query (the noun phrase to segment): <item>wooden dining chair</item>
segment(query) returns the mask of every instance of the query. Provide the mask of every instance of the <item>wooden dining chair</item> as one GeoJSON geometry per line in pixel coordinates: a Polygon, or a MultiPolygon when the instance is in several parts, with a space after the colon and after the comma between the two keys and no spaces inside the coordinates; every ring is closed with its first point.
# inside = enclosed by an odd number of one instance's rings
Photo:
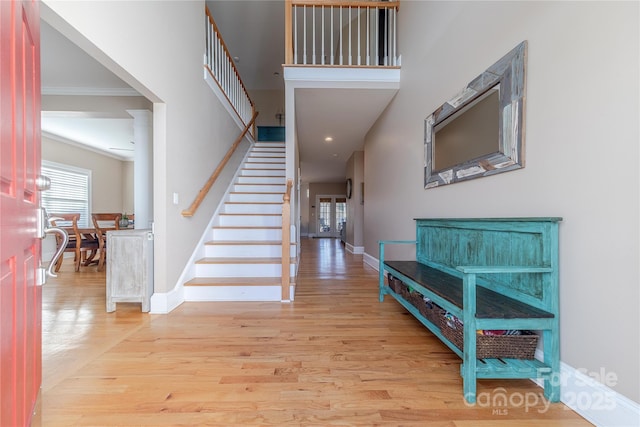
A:
{"type": "Polygon", "coordinates": [[[119,222],[121,215],[120,213],[92,213],[92,219],[96,233],[99,245],[98,271],[103,271],[106,260],[107,231],[114,230],[119,230],[119,222]]]}
{"type": "MultiPolygon", "coordinates": [[[[74,263],[75,271],[78,272],[82,263],[86,261],[90,261],[97,255],[99,248],[99,242],[95,239],[83,236],[80,232],[78,226],[78,221],[80,217],[80,213],[65,213],[61,214],[53,213],[50,216],[51,225],[62,228],[67,232],[69,239],[64,252],[74,252],[74,263]]],[[[54,271],[59,272],[64,256],[61,256],[56,263],[54,271]]],[[[58,247],[63,243],[63,238],[56,233],[56,243],[58,247]]]]}

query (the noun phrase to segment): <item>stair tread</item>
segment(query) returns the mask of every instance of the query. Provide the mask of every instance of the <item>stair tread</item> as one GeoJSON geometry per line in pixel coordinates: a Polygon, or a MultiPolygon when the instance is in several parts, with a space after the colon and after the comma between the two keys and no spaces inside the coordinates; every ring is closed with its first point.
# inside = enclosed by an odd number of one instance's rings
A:
{"type": "MultiPolygon", "coordinates": [[[[282,257],[274,257],[270,258],[262,257],[206,257],[196,261],[196,264],[282,264],[282,257]]],[[[290,261],[291,264],[295,264],[296,258],[292,257],[291,256],[290,261]]]]}

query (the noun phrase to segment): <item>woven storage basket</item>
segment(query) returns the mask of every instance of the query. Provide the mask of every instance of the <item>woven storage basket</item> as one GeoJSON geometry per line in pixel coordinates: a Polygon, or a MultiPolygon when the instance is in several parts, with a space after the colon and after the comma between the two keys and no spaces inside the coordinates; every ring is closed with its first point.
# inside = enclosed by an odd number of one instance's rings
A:
{"type": "MultiPolygon", "coordinates": [[[[522,335],[477,335],[476,358],[480,359],[487,358],[504,358],[527,359],[533,359],[539,336],[528,331],[522,331],[522,335]]],[[[442,316],[440,324],[442,334],[450,341],[460,349],[463,349],[463,324],[457,319],[448,319],[442,316]]]]}
{"type": "Polygon", "coordinates": [[[397,278],[396,278],[390,274],[388,274],[388,284],[391,289],[397,294],[401,294],[401,288],[407,286],[404,286],[403,282],[397,278]]]}
{"type": "Polygon", "coordinates": [[[421,304],[417,307],[420,313],[428,320],[436,326],[440,326],[442,321],[444,318],[445,311],[440,307],[432,302],[426,302],[422,298],[421,304]]]}

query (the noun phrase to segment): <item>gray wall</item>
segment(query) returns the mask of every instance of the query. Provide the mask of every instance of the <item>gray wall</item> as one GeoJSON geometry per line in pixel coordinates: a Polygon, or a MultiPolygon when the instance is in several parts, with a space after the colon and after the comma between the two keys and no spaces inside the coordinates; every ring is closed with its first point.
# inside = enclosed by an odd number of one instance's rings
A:
{"type": "MultiPolygon", "coordinates": [[[[365,138],[366,207],[365,212],[365,252],[377,258],[379,239],[411,239],[415,237],[414,217],[469,217],[564,216],[560,234],[560,264],[561,360],[570,366],[592,372],[606,371],[618,375],[613,389],[633,400],[640,401],[639,296],[639,216],[638,131],[639,57],[638,2],[440,2],[404,1],[399,14],[399,51],[403,54],[401,90],[365,138]],[[445,101],[460,91],[466,84],[523,40],[529,40],[526,111],[526,167],[520,170],[427,190],[423,189],[424,119],[445,101]]],[[[392,257],[409,255],[391,251],[392,257]]]]}
{"type": "Polygon", "coordinates": [[[133,212],[133,175],[129,171],[134,163],[124,161],[73,145],[43,137],[42,142],[42,160],[45,160],[76,167],[91,170],[91,212],[133,212]],[[130,205],[131,209],[127,209],[130,205]]]}

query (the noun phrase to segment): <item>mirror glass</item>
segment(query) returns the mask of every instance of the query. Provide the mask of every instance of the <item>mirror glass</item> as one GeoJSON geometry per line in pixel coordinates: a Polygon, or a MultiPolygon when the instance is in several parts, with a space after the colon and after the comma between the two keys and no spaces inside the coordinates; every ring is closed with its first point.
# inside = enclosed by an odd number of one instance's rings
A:
{"type": "Polygon", "coordinates": [[[456,96],[442,105],[431,115],[425,121],[425,188],[431,188],[460,181],[494,174],[524,167],[524,138],[523,115],[524,107],[526,42],[523,42],[471,82],[456,96]]]}

